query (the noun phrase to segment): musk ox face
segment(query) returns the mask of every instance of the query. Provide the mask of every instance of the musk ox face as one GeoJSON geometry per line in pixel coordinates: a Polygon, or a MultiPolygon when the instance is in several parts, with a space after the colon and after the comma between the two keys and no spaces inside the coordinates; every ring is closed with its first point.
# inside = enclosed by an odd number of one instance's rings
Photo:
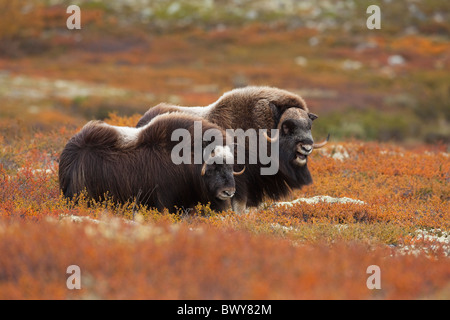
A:
{"type": "Polygon", "coordinates": [[[327,141],[319,144],[315,144],[311,133],[312,123],[317,117],[316,115],[297,108],[290,108],[283,113],[278,126],[279,131],[280,159],[280,171],[287,177],[291,186],[295,187],[303,185],[310,184],[312,180],[310,173],[307,167],[307,163],[308,157],[314,149],[319,148],[325,145],[327,141]]]}
{"type": "Polygon", "coordinates": [[[299,109],[293,109],[285,112],[281,119],[279,128],[280,140],[280,148],[285,149],[285,152],[289,154],[288,159],[292,166],[302,167],[306,165],[308,156],[310,155],[313,150],[314,143],[311,131],[312,125],[312,121],[318,117],[312,114],[299,109]]]}
{"type": "Polygon", "coordinates": [[[217,200],[225,201],[233,197],[236,190],[234,176],[242,174],[244,172],[245,168],[240,172],[233,172],[233,155],[230,148],[227,146],[216,146],[210,156],[205,162],[202,167],[201,174],[207,189],[211,197],[217,200]]]}
{"type": "Polygon", "coordinates": [[[226,164],[218,165],[220,164],[208,164],[206,168],[203,178],[207,189],[210,194],[210,196],[215,198],[218,200],[227,200],[234,196],[236,190],[235,187],[235,183],[233,175],[233,166],[226,164]]]}

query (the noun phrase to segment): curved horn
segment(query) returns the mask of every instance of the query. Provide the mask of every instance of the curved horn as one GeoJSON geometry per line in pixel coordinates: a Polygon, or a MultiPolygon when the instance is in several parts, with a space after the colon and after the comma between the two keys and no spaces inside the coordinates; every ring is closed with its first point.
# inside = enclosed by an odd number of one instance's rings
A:
{"type": "Polygon", "coordinates": [[[264,136],[267,140],[268,141],[271,143],[273,143],[277,141],[279,137],[279,131],[275,137],[271,138],[267,135],[266,131],[264,131],[263,134],[264,136]]]}
{"type": "Polygon", "coordinates": [[[327,138],[322,142],[321,143],[313,144],[313,149],[317,149],[321,148],[327,144],[329,140],[330,136],[330,134],[328,134],[327,138]]]}
{"type": "Polygon", "coordinates": [[[207,162],[206,160],[202,167],[201,172],[201,176],[204,176],[206,172],[207,162]]]}
{"type": "MultiPolygon", "coordinates": [[[[202,167],[201,172],[201,176],[204,176],[206,172],[207,165],[209,160],[215,156],[215,152],[214,149],[205,161],[202,167]]],[[[207,150],[203,150],[203,156],[205,159],[205,151],[207,150]]]]}
{"type": "Polygon", "coordinates": [[[245,165],[244,167],[241,171],[237,172],[233,171],[233,175],[236,176],[242,175],[243,174],[245,170],[245,165]]]}

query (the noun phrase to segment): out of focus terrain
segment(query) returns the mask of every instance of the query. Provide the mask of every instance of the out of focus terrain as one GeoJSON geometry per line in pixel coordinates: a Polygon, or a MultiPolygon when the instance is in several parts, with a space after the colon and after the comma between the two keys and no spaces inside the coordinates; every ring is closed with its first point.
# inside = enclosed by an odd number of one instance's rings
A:
{"type": "Polygon", "coordinates": [[[387,141],[421,141],[430,143],[449,142],[450,130],[450,63],[449,20],[450,4],[444,1],[237,1],[202,0],[192,1],[79,1],[81,12],[81,30],[67,30],[66,21],[71,15],[65,12],[71,1],[0,1],[0,88],[2,133],[20,119],[21,125],[38,130],[50,128],[60,124],[81,125],[86,119],[105,118],[111,111],[123,116],[142,112],[162,101],[188,105],[206,105],[216,100],[222,93],[236,87],[248,85],[267,85],[281,87],[301,94],[314,112],[322,116],[315,129],[320,136],[330,131],[334,139],[351,138],[387,141]],[[371,4],[379,4],[381,11],[381,29],[368,30],[366,8],[371,4]]]}
{"type": "Polygon", "coordinates": [[[68,0],[28,1],[0,0],[0,299],[8,299],[336,299],[450,299],[450,2],[440,0],[422,1],[338,1],[159,0],[77,1],[81,11],[81,30],[70,30],[66,27],[68,0]],[[72,205],[62,198],[58,184],[58,158],[66,142],[90,119],[103,119],[111,124],[133,126],[146,110],[162,101],[189,106],[209,105],[230,89],[250,85],[270,85],[303,95],[311,111],[319,115],[313,126],[313,136],[319,141],[331,132],[331,143],[311,155],[308,162],[315,183],[293,193],[283,204],[269,201],[239,217],[231,211],[219,213],[199,204],[197,214],[159,212],[131,204],[117,208],[108,203],[72,205]],[[381,8],[381,30],[367,30],[367,6],[375,4],[381,8]],[[78,265],[81,271],[81,290],[70,290],[66,285],[69,265],[78,265]],[[368,266],[380,266],[381,290],[367,288],[368,266]]]}

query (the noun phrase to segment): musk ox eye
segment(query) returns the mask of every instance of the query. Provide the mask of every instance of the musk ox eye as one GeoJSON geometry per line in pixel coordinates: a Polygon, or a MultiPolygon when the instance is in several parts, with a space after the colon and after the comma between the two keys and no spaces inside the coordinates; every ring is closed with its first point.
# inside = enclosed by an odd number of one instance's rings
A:
{"type": "Polygon", "coordinates": [[[282,126],[282,130],[284,134],[285,135],[289,135],[294,133],[296,125],[292,120],[287,120],[283,122],[282,126]]]}

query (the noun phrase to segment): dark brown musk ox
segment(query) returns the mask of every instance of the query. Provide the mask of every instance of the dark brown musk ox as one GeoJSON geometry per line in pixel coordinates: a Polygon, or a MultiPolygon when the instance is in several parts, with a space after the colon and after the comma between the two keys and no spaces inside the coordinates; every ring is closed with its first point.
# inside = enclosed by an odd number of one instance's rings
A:
{"type": "MultiPolygon", "coordinates": [[[[157,115],[172,112],[182,112],[200,116],[226,129],[259,130],[279,129],[277,136],[270,138],[266,133],[265,137],[270,142],[279,142],[279,171],[273,175],[262,175],[260,169],[265,166],[259,162],[255,164],[245,163],[247,169],[243,175],[236,180],[236,193],[232,200],[233,211],[241,214],[247,206],[258,206],[267,197],[273,200],[278,200],[290,194],[292,190],[312,183],[312,178],[307,165],[307,158],[313,150],[323,146],[327,143],[328,137],[324,142],[315,144],[311,132],[312,122],[318,117],[309,111],[305,102],[300,96],[285,90],[264,86],[260,87],[250,86],[251,87],[240,88],[227,92],[215,102],[206,107],[184,107],[162,103],[148,110],[138,122],[136,127],[142,127],[157,115]]],[[[247,152],[257,152],[248,148],[249,144],[246,142],[247,152]]]]}
{"type": "MultiPolygon", "coordinates": [[[[162,115],[140,128],[121,127],[109,125],[101,121],[91,121],[84,126],[81,131],[73,136],[62,151],[59,164],[59,184],[64,196],[76,200],[80,193],[85,192],[89,198],[101,201],[108,197],[117,203],[133,202],[160,210],[167,208],[171,211],[176,207],[184,209],[191,208],[200,203],[205,204],[209,202],[213,210],[221,211],[230,208],[230,198],[235,194],[235,183],[233,175],[240,174],[233,171],[233,165],[224,158],[234,157],[226,143],[226,134],[220,127],[204,119],[190,115],[180,113],[176,115],[162,115]],[[200,143],[202,151],[213,150],[204,162],[194,164],[194,162],[175,164],[171,157],[171,152],[179,142],[171,140],[172,133],[179,128],[186,129],[189,134],[190,143],[194,145],[194,124],[200,121],[202,134],[209,129],[218,130],[223,137],[223,141],[215,141],[213,146],[202,139],[200,143]]],[[[192,150],[191,159],[195,157],[192,150]]]]}

